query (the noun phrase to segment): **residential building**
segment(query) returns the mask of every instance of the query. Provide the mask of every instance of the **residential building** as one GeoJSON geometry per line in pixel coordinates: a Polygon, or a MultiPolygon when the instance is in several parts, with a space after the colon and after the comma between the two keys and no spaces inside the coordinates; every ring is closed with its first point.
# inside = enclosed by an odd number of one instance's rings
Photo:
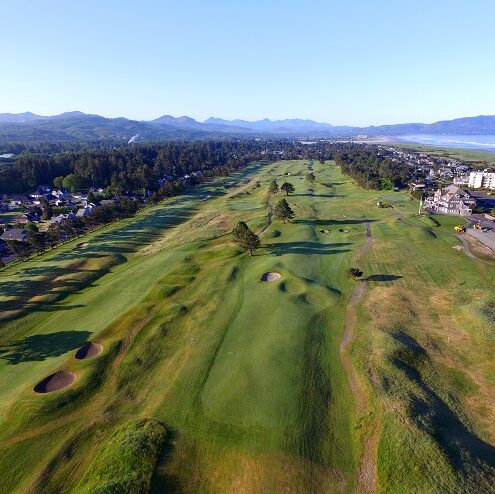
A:
{"type": "Polygon", "coordinates": [[[433,196],[426,199],[425,204],[425,209],[442,213],[464,216],[470,216],[476,206],[476,199],[472,197],[469,193],[454,185],[450,185],[443,189],[438,189],[433,196]]]}
{"type": "Polygon", "coordinates": [[[469,186],[476,189],[479,188],[483,188],[488,189],[495,190],[495,172],[479,171],[475,172],[471,172],[469,179],[469,186]]]}
{"type": "Polygon", "coordinates": [[[27,240],[27,234],[26,230],[17,228],[14,228],[10,229],[6,229],[0,237],[1,240],[5,241],[12,240],[22,242],[26,242],[27,240]]]}

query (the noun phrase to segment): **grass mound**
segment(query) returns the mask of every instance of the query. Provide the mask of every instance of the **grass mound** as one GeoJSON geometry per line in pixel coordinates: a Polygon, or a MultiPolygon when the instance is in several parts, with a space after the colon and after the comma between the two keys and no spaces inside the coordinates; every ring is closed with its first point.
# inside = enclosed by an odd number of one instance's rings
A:
{"type": "Polygon", "coordinates": [[[96,456],[93,462],[77,487],[73,492],[77,494],[138,494],[149,492],[152,478],[158,456],[166,434],[164,426],[159,422],[153,419],[141,419],[131,421],[118,428],[111,436],[96,456]]]}

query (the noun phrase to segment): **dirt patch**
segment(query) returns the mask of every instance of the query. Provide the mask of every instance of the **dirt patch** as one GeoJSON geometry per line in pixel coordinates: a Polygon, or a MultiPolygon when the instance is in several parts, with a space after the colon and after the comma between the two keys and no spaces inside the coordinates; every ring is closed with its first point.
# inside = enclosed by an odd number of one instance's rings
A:
{"type": "Polygon", "coordinates": [[[69,371],[64,370],[60,370],[48,376],[38,383],[34,388],[34,392],[39,393],[48,393],[56,391],[68,387],[74,383],[76,379],[76,375],[69,371]]]}
{"type": "Polygon", "coordinates": [[[76,352],[75,357],[77,360],[81,360],[93,358],[97,356],[102,353],[103,349],[103,345],[96,343],[89,342],[84,345],[76,352]]]}
{"type": "Polygon", "coordinates": [[[281,274],[276,272],[266,272],[268,273],[264,273],[261,277],[261,281],[269,282],[273,282],[278,280],[281,278],[281,274]]]}

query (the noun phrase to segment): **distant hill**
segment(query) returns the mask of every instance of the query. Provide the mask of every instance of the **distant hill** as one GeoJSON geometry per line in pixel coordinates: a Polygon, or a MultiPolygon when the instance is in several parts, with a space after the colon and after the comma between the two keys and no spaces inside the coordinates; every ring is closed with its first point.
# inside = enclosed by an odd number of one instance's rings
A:
{"type": "Polygon", "coordinates": [[[187,116],[176,117],[165,115],[150,121],[139,121],[122,118],[110,118],[75,111],[53,116],[42,116],[28,112],[16,114],[7,113],[0,114],[0,141],[34,141],[113,140],[127,142],[131,139],[150,140],[181,138],[200,138],[228,136],[254,136],[321,137],[347,137],[360,134],[371,135],[397,136],[409,134],[454,134],[465,135],[474,134],[495,135],[495,116],[482,116],[462,118],[430,124],[412,123],[364,127],[338,126],[306,119],[264,120],[250,121],[237,119],[229,120],[212,117],[202,122],[187,116]]]}

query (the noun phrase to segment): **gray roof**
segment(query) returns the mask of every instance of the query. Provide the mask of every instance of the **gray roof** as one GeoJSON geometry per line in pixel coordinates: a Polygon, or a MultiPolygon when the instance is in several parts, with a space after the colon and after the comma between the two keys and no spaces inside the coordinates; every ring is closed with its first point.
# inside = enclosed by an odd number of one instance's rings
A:
{"type": "Polygon", "coordinates": [[[17,228],[12,228],[14,229],[8,229],[4,231],[0,238],[1,239],[5,241],[9,240],[22,241],[20,242],[26,241],[26,230],[17,228]]]}

